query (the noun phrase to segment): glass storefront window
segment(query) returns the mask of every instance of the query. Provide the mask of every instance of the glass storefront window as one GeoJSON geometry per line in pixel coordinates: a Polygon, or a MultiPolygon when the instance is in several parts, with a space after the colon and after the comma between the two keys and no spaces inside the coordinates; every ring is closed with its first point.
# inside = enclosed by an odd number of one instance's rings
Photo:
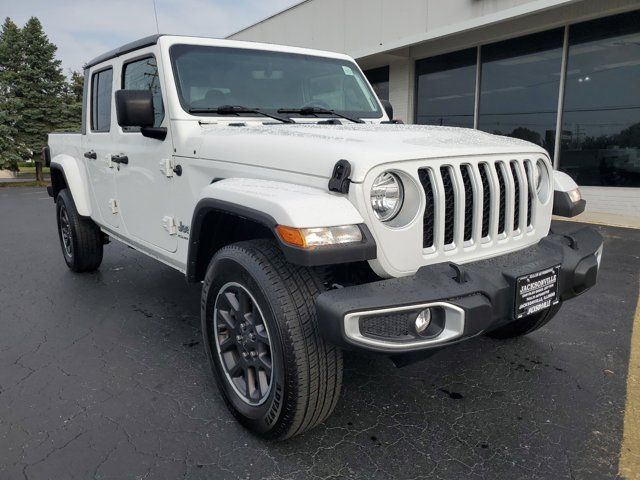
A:
{"type": "Polygon", "coordinates": [[[371,84],[374,91],[380,100],[389,100],[389,68],[388,66],[382,67],[365,71],[363,72],[371,84]]]}
{"type": "Polygon", "coordinates": [[[474,116],[477,58],[477,48],[467,50],[416,61],[416,122],[420,124],[441,125],[474,128],[474,116]]]}
{"type": "Polygon", "coordinates": [[[564,29],[558,29],[485,46],[481,48],[482,69],[479,119],[478,128],[491,133],[519,138],[538,144],[547,150],[550,155],[554,154],[559,91],[561,75],[564,29]]]}
{"type": "MultiPolygon", "coordinates": [[[[564,98],[562,114],[562,128],[557,133],[558,107],[562,70],[564,28],[557,29],[483,46],[480,51],[481,73],[477,124],[479,129],[492,133],[519,138],[538,144],[554,156],[556,143],[560,146],[557,159],[560,169],[570,174],[582,186],[603,186],[640,187],[640,10],[597,20],[571,25],[569,31],[564,98]]],[[[416,61],[416,90],[415,123],[473,128],[478,49],[465,50],[416,61]]]]}
{"type": "Polygon", "coordinates": [[[568,59],[561,142],[560,169],[571,175],[580,185],[640,187],[640,11],[581,24],[570,27],[568,59]]]}

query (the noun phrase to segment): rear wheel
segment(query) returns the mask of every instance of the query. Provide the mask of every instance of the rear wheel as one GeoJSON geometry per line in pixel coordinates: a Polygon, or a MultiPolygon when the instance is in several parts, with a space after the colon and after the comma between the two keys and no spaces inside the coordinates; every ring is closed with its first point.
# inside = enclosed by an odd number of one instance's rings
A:
{"type": "Polygon", "coordinates": [[[489,332],[485,334],[491,338],[500,339],[505,339],[514,338],[526,335],[535,331],[541,328],[545,325],[557,314],[561,307],[562,301],[556,305],[550,307],[545,311],[517,320],[515,320],[503,326],[489,332]]]}
{"type": "Polygon", "coordinates": [[[90,218],[82,217],[78,214],[74,201],[68,189],[64,189],[59,192],[56,201],[57,223],[60,242],[64,259],[68,267],[75,272],[88,272],[97,270],[103,259],[103,238],[100,229],[90,218]]]}
{"type": "Polygon", "coordinates": [[[321,284],[312,270],[287,263],[275,243],[267,240],[256,240],[230,245],[219,251],[212,260],[203,283],[202,302],[202,327],[206,352],[219,387],[231,412],[246,428],[263,437],[282,440],[304,432],[322,422],[331,414],[338,400],[342,379],[342,354],[338,348],[325,342],[318,330],[314,299],[321,291],[321,284]]]}

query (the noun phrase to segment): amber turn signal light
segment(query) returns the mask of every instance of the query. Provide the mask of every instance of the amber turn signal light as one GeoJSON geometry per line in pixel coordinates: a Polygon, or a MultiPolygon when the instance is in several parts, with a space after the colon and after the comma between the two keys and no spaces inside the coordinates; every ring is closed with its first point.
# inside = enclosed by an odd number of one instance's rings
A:
{"type": "Polygon", "coordinates": [[[305,239],[301,233],[300,229],[278,225],[276,228],[277,233],[283,242],[292,245],[302,248],[306,248],[307,247],[305,239]]]}
{"type": "Polygon", "coordinates": [[[301,248],[308,249],[318,247],[350,243],[361,242],[363,238],[361,229],[356,225],[350,225],[330,227],[304,228],[297,228],[278,225],[276,229],[277,234],[284,243],[301,248]]]}

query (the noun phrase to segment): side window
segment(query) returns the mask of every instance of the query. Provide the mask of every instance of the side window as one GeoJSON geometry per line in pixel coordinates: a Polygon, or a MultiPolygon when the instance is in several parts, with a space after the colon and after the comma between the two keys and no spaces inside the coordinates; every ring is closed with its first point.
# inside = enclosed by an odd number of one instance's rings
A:
{"type": "MultiPolygon", "coordinates": [[[[159,78],[157,63],[155,57],[147,57],[145,58],[136,60],[125,64],[123,68],[123,83],[122,88],[126,90],[148,90],[152,92],[155,118],[154,126],[159,128],[164,118],[164,109],[159,78]]],[[[131,132],[140,130],[136,127],[127,127],[123,130],[131,132]]]]}
{"type": "Polygon", "coordinates": [[[111,109],[113,70],[110,68],[93,74],[91,83],[92,87],[91,94],[91,132],[109,132],[111,120],[111,109]]]}

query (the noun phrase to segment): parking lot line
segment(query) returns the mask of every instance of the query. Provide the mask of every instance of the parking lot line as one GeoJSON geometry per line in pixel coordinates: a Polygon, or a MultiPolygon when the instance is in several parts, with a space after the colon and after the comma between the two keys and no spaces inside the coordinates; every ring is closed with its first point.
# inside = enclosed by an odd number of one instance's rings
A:
{"type": "Polygon", "coordinates": [[[627,379],[627,394],[625,411],[623,439],[619,467],[619,475],[628,480],[640,480],[640,294],[635,311],[627,379]]]}

